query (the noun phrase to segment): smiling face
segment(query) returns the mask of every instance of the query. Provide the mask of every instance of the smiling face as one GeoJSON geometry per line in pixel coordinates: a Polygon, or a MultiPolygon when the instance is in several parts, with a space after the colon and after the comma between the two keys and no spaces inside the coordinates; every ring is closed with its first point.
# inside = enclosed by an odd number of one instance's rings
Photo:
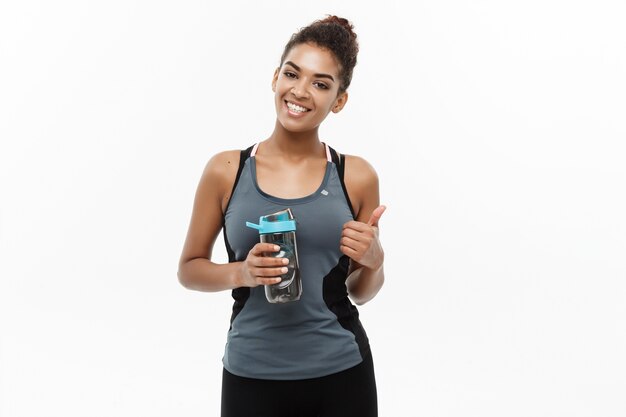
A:
{"type": "Polygon", "coordinates": [[[347,100],[347,92],[338,94],[340,85],[339,76],[339,65],[331,52],[309,43],[295,45],[288,53],[281,67],[276,69],[272,83],[272,89],[275,93],[275,103],[278,121],[287,130],[295,132],[302,132],[316,129],[326,117],[330,111],[337,113],[342,109],[347,100]]]}

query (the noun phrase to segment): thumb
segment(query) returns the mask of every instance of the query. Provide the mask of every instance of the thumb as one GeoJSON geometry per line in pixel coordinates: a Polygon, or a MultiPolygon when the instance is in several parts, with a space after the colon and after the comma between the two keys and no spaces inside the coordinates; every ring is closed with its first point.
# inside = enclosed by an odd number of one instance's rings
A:
{"type": "Polygon", "coordinates": [[[370,226],[378,226],[378,223],[382,215],[386,209],[386,206],[382,205],[381,205],[374,209],[370,218],[368,222],[366,223],[370,226]]]}

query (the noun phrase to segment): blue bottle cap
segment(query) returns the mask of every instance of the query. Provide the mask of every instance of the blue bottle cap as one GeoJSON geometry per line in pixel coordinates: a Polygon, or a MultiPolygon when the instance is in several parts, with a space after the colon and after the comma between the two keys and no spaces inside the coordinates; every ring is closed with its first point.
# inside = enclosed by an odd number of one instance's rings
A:
{"type": "Polygon", "coordinates": [[[279,233],[294,231],[296,230],[296,223],[290,209],[287,209],[282,211],[264,216],[260,216],[258,225],[247,221],[245,226],[259,230],[259,234],[279,233]]]}

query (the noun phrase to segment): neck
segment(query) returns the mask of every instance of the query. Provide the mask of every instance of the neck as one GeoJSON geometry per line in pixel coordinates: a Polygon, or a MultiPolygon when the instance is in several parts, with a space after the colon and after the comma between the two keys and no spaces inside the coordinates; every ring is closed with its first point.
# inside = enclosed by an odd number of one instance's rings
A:
{"type": "Polygon", "coordinates": [[[275,130],[265,142],[268,146],[276,151],[289,154],[294,156],[299,155],[303,156],[320,153],[321,143],[318,134],[318,127],[310,131],[298,132],[287,131],[276,119],[275,130]]]}

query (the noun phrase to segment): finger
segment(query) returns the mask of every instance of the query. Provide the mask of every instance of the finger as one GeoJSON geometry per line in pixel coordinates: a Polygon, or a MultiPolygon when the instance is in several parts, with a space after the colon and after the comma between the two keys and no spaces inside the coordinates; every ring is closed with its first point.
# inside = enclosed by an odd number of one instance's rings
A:
{"type": "Polygon", "coordinates": [[[358,256],[358,252],[351,248],[347,246],[343,245],[340,246],[340,251],[352,259],[354,259],[358,256]]]}
{"type": "Polygon", "coordinates": [[[278,277],[276,278],[258,278],[255,280],[258,285],[271,285],[276,284],[282,281],[282,278],[278,277]]]}
{"type": "Polygon", "coordinates": [[[373,211],[371,216],[367,224],[370,226],[378,226],[378,223],[382,215],[386,209],[386,206],[382,205],[380,205],[373,211]]]}
{"type": "Polygon", "coordinates": [[[284,267],[280,267],[276,268],[256,268],[254,272],[255,277],[266,278],[272,277],[274,278],[279,277],[283,274],[287,273],[288,272],[288,268],[284,267]]]}
{"type": "Polygon", "coordinates": [[[364,245],[360,242],[356,240],[352,239],[348,237],[343,237],[340,242],[341,245],[348,247],[356,251],[363,250],[364,250],[364,245]]]}
{"type": "Polygon", "coordinates": [[[368,226],[362,223],[362,230],[358,230],[350,228],[344,228],[342,231],[342,237],[346,236],[351,238],[355,240],[361,240],[373,237],[374,235],[372,230],[372,226],[368,226]]]}
{"type": "Polygon", "coordinates": [[[343,230],[354,230],[358,232],[364,232],[368,230],[370,230],[371,226],[365,223],[357,221],[348,221],[350,222],[346,222],[343,226],[343,230]]]}
{"type": "Polygon", "coordinates": [[[264,256],[260,256],[251,260],[252,264],[257,267],[265,268],[270,267],[276,267],[286,265],[289,263],[289,259],[282,257],[264,256]]]}
{"type": "Polygon", "coordinates": [[[274,244],[268,243],[256,243],[250,252],[254,255],[257,256],[261,256],[264,254],[262,253],[271,252],[277,252],[280,250],[280,246],[274,244]]]}

